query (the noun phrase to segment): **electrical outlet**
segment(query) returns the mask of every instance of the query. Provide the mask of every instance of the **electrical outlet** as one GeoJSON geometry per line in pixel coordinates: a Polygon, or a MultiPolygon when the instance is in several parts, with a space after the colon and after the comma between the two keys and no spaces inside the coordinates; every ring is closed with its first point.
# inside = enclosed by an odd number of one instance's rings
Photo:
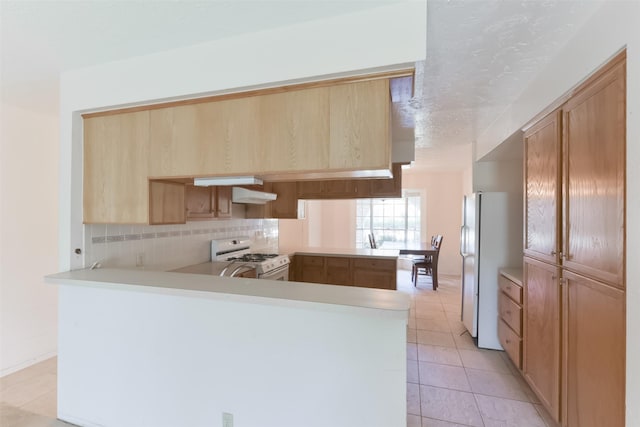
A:
{"type": "Polygon", "coordinates": [[[229,413],[223,413],[222,416],[222,427],[233,427],[233,414],[229,413]]]}

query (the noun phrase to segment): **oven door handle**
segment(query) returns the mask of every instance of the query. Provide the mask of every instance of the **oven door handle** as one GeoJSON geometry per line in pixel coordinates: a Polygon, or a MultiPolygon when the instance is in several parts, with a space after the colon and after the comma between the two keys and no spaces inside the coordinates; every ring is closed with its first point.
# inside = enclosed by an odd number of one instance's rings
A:
{"type": "Polygon", "coordinates": [[[256,268],[257,267],[250,265],[244,264],[235,268],[229,276],[230,277],[235,277],[235,275],[241,272],[242,273],[252,270],[255,270],[256,268]]]}

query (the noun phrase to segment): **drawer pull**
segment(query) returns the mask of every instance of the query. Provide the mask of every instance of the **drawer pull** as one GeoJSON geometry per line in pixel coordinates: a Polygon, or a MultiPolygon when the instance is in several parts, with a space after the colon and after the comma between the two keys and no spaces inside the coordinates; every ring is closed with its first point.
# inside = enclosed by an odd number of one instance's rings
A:
{"type": "Polygon", "coordinates": [[[509,344],[512,342],[508,339],[507,338],[505,342],[507,343],[505,344],[509,344]]]}
{"type": "Polygon", "coordinates": [[[511,315],[511,311],[510,310],[506,310],[505,312],[507,315],[511,315]]]}

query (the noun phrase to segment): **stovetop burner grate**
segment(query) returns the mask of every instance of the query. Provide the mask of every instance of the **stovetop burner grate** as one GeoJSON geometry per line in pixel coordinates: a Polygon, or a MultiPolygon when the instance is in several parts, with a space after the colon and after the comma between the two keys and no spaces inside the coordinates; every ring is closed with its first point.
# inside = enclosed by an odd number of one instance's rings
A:
{"type": "Polygon", "coordinates": [[[241,256],[227,258],[227,261],[236,261],[234,260],[245,262],[262,262],[268,259],[277,257],[279,254],[268,254],[252,253],[250,254],[245,254],[241,256]]]}

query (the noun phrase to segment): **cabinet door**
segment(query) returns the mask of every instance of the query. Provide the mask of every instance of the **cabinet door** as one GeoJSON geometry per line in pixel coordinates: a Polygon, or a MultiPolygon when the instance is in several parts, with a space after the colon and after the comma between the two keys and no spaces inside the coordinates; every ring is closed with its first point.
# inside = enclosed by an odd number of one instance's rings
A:
{"type": "Polygon", "coordinates": [[[217,186],[215,192],[215,202],[216,204],[215,209],[217,218],[231,218],[232,214],[232,187],[228,186],[217,186]]]}
{"type": "Polygon", "coordinates": [[[625,187],[625,61],[621,60],[590,82],[567,102],[565,109],[564,124],[564,148],[565,152],[564,169],[565,188],[564,227],[564,266],[571,270],[603,281],[618,287],[624,287],[625,187]]]}
{"type": "Polygon", "coordinates": [[[402,173],[401,164],[395,162],[392,167],[393,178],[389,179],[373,179],[369,180],[369,193],[368,197],[374,198],[387,197],[395,197],[397,198],[402,197],[402,173]]]}
{"type": "Polygon", "coordinates": [[[351,285],[351,278],[350,259],[346,257],[326,257],[326,279],[328,284],[341,285],[351,285]]]}
{"type": "Polygon", "coordinates": [[[264,170],[271,172],[292,171],[323,171],[328,167],[329,111],[329,91],[328,87],[288,91],[260,96],[259,101],[260,108],[259,123],[259,145],[270,149],[264,151],[263,156],[264,170]]]}
{"type": "Polygon", "coordinates": [[[185,213],[185,185],[180,183],[156,181],[149,182],[150,190],[150,200],[149,204],[150,208],[149,219],[149,224],[182,224],[186,222],[185,213]]]}
{"type": "Polygon", "coordinates": [[[149,122],[149,111],[142,111],[131,113],[92,117],[83,120],[84,133],[83,166],[83,223],[107,223],[146,224],[149,220],[149,185],[148,178],[149,122]]]}
{"type": "Polygon", "coordinates": [[[560,316],[561,296],[559,281],[559,269],[555,266],[524,257],[524,340],[523,373],[525,377],[553,418],[558,422],[560,414],[560,370],[561,320],[560,316]]]}
{"type": "Polygon", "coordinates": [[[248,97],[204,103],[155,109],[150,111],[150,124],[151,140],[149,173],[150,177],[197,176],[252,173],[263,170],[264,156],[262,152],[263,145],[255,142],[260,140],[258,127],[250,124],[257,124],[260,109],[257,97],[248,97]]]}
{"type": "Polygon", "coordinates": [[[268,213],[270,218],[285,218],[294,219],[298,218],[297,182],[294,181],[290,182],[276,182],[266,183],[264,187],[265,191],[277,194],[276,200],[268,203],[268,213]]]}
{"type": "Polygon", "coordinates": [[[561,124],[562,118],[561,111],[557,110],[544,118],[525,133],[524,140],[525,172],[525,230],[524,253],[529,256],[553,263],[558,263],[559,259],[560,244],[559,237],[560,218],[561,172],[560,166],[561,142],[561,124]]]}
{"type": "Polygon", "coordinates": [[[376,169],[382,167],[388,167],[391,163],[391,151],[389,99],[389,79],[382,79],[362,82],[330,86],[330,128],[329,169],[376,169]]]}
{"type": "Polygon", "coordinates": [[[566,427],[623,427],[625,423],[625,360],[626,342],[625,319],[625,292],[569,272],[565,272],[564,343],[565,356],[563,362],[566,427]]]}
{"type": "Polygon", "coordinates": [[[325,266],[325,258],[321,256],[309,256],[305,255],[296,257],[296,263],[298,270],[296,274],[296,279],[303,282],[318,283],[326,283],[325,266]]]}
{"type": "Polygon", "coordinates": [[[186,185],[186,215],[188,220],[207,219],[215,218],[215,209],[212,191],[212,187],[205,187],[190,185],[186,185]]]}

